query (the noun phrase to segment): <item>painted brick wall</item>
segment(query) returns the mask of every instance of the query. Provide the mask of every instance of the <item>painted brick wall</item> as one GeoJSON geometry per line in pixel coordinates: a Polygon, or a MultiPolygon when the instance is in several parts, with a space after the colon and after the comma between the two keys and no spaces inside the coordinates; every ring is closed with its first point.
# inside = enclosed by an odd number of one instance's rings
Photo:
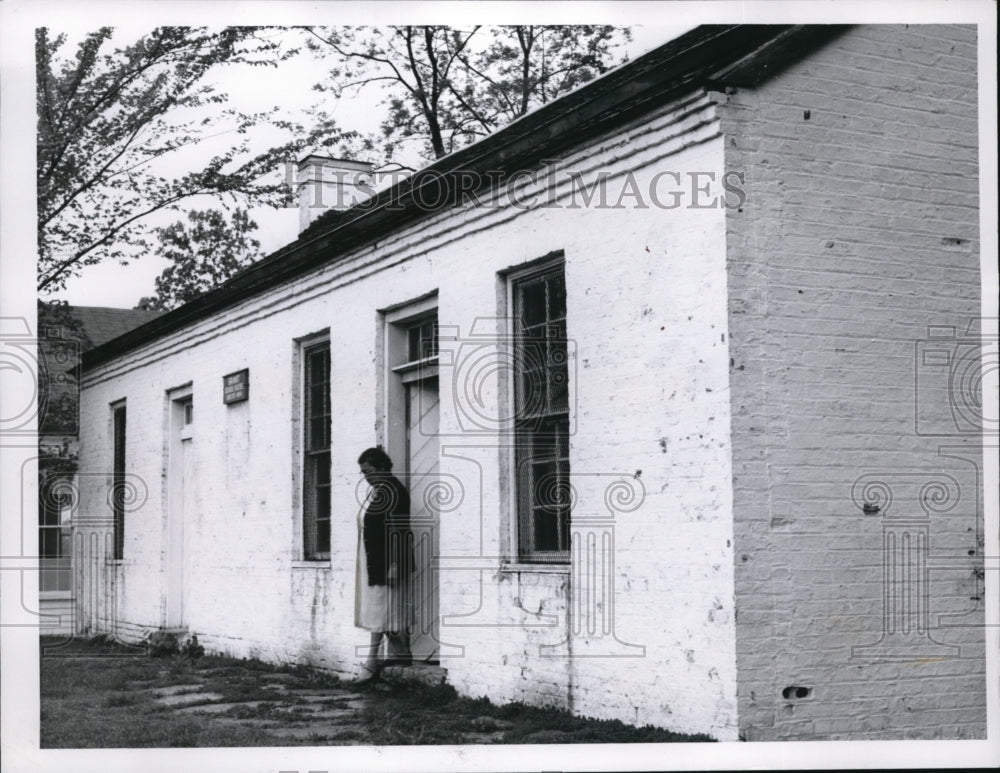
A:
{"type": "MultiPolygon", "coordinates": [[[[953,417],[950,407],[962,402],[947,390],[949,368],[922,359],[925,347],[970,352],[978,330],[966,328],[980,313],[975,29],[951,26],[867,26],[854,29],[757,89],[721,95],[727,169],[746,173],[748,198],[742,210],[728,213],[737,633],[740,734],[750,740],[869,738],[970,738],[985,734],[980,438],[953,417]],[[914,605],[926,598],[929,630],[883,634],[883,540],[899,539],[888,603],[910,590],[914,605]],[[924,346],[930,325],[956,326],[956,338],[924,346]],[[882,506],[878,513],[863,514],[864,494],[882,506]],[[917,582],[921,552],[926,556],[927,585],[917,582]]],[[[977,367],[972,358],[963,383],[968,387],[977,367]]],[[[885,613],[899,624],[905,615],[890,606],[885,613]]]]}
{"type": "MultiPolygon", "coordinates": [[[[566,588],[581,597],[588,588],[564,575],[531,571],[455,572],[443,582],[442,606],[469,615],[443,627],[442,638],[464,650],[449,666],[449,680],[465,692],[504,700],[545,701],[589,714],[728,737],[735,735],[732,686],[734,675],[727,630],[732,626],[731,595],[728,419],[723,270],[722,209],[650,209],[588,211],[575,227],[566,227],[567,211],[545,208],[522,218],[506,246],[526,259],[556,249],[565,249],[570,335],[577,352],[570,377],[574,407],[571,467],[578,498],[574,521],[611,515],[604,502],[616,492],[642,498],[634,512],[614,510],[614,631],[605,636],[566,639],[566,588]],[[507,627],[498,637],[489,627],[498,614],[507,627]],[[546,627],[539,614],[555,617],[546,627]]],[[[475,462],[445,458],[445,467],[469,486],[473,464],[480,465],[484,482],[486,553],[505,552],[504,491],[494,488],[504,474],[494,448],[474,449],[471,438],[460,438],[449,453],[475,462]]],[[[707,144],[635,165],[640,190],[647,190],[654,174],[665,170],[721,172],[721,144],[715,138],[707,144]]],[[[479,297],[457,276],[442,288],[442,304],[460,304],[459,319],[472,319],[491,303],[492,287],[484,286],[479,297]]],[[[614,144],[589,161],[605,171],[621,168],[614,144]]],[[[479,519],[462,519],[455,525],[466,530],[459,544],[474,544],[479,519]]],[[[497,247],[466,241],[470,260],[497,247]]],[[[597,524],[580,532],[604,535],[608,527],[597,524]]],[[[452,393],[455,404],[468,397],[452,393]]]]}
{"type": "MultiPolygon", "coordinates": [[[[355,461],[359,450],[385,438],[385,415],[376,398],[381,370],[378,311],[437,290],[439,323],[454,332],[441,348],[455,357],[441,366],[441,479],[462,484],[441,523],[441,654],[451,682],[465,694],[564,706],[574,711],[733,739],[737,731],[725,260],[725,213],[716,201],[718,183],[691,208],[691,173],[722,174],[723,146],[711,102],[703,96],[679,102],[557,161],[555,178],[524,183],[549,206],[480,207],[434,216],[294,283],[167,337],[88,373],[83,394],[83,470],[106,473],[110,460],[109,403],[128,399],[128,470],[148,482],[148,500],[128,518],[124,564],[116,569],[114,614],[100,624],[132,637],[163,622],[166,390],[191,381],[195,402],[196,512],[187,525],[186,609],[188,626],[210,650],[320,665],[343,675],[356,674],[367,635],[352,626],[359,477],[355,461]],[[586,556],[560,572],[504,564],[512,555],[510,472],[502,432],[471,432],[463,416],[501,411],[505,396],[503,379],[488,373],[478,394],[471,394],[464,359],[496,350],[497,317],[503,315],[498,274],[557,250],[565,255],[569,334],[576,347],[570,370],[574,433],[570,453],[577,498],[573,529],[607,547],[594,554],[614,561],[590,576],[586,556]],[[294,339],[329,327],[331,334],[333,420],[333,558],[320,565],[299,562],[297,417],[294,339]],[[608,207],[572,205],[570,172],[590,183],[608,171],[608,207]],[[229,407],[222,404],[222,376],[243,368],[250,368],[250,403],[229,407]],[[651,184],[664,204],[680,199],[674,209],[651,206],[651,184]]],[[[83,513],[101,512],[107,475],[97,474],[83,496],[83,513]]]]}

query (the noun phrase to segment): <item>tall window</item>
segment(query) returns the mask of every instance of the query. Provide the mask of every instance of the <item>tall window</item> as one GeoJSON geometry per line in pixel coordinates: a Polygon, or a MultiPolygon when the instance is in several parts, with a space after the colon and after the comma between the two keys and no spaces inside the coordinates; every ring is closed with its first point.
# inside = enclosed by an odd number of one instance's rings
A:
{"type": "Polygon", "coordinates": [[[115,408],[113,412],[113,469],[112,492],[113,525],[114,547],[114,560],[122,560],[124,552],[124,523],[126,492],[126,483],[125,479],[126,459],[125,447],[126,435],[126,407],[122,405],[115,408]]]}
{"type": "Polygon", "coordinates": [[[330,347],[328,341],[304,347],[304,476],[303,505],[304,551],[306,559],[315,560],[330,558],[330,522],[331,508],[330,485],[331,455],[330,347]]]}
{"type": "Polygon", "coordinates": [[[70,522],[72,493],[74,486],[72,473],[47,470],[40,477],[42,488],[39,495],[39,543],[40,571],[39,590],[43,592],[58,591],[69,591],[71,587],[70,557],[71,553],[71,535],[70,522]]]}
{"type": "Polygon", "coordinates": [[[569,486],[569,419],[566,320],[566,291],[562,263],[540,271],[511,278],[511,289],[514,318],[515,384],[515,449],[519,556],[523,561],[562,562],[569,560],[570,491],[569,486]]]}

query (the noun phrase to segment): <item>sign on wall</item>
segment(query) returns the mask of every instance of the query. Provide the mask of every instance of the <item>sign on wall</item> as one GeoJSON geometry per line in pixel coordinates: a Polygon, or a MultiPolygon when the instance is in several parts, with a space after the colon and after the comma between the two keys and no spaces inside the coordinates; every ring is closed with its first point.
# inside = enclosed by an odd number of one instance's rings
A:
{"type": "Polygon", "coordinates": [[[248,400],[249,392],[249,369],[244,369],[223,377],[223,394],[224,404],[228,405],[248,400]]]}

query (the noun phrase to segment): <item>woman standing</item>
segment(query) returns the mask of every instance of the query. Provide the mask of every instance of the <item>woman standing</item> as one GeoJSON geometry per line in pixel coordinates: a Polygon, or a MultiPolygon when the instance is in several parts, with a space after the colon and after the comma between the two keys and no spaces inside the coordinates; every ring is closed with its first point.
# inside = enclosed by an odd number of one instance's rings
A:
{"type": "Polygon", "coordinates": [[[371,643],[362,678],[355,684],[362,686],[374,680],[385,665],[409,665],[411,661],[408,626],[409,620],[407,597],[408,578],[413,566],[409,525],[409,495],[404,485],[391,473],[392,460],[380,447],[366,449],[358,459],[361,472],[371,487],[359,514],[359,531],[356,587],[355,625],[371,632],[371,643]],[[387,639],[387,659],[380,660],[379,655],[383,638],[387,639]]]}

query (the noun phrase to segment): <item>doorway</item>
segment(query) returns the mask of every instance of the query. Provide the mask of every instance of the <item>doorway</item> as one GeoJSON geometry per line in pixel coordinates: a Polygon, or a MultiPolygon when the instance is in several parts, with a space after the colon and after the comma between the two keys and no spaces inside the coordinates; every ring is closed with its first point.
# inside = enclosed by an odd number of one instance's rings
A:
{"type": "Polygon", "coordinates": [[[411,504],[410,523],[414,538],[414,569],[411,586],[411,596],[414,613],[411,635],[411,649],[415,661],[436,662],[438,657],[437,624],[439,614],[437,600],[437,580],[434,565],[439,553],[439,514],[434,507],[439,461],[439,441],[438,436],[439,406],[438,381],[436,375],[406,383],[407,427],[406,480],[411,504]]]}
{"type": "Polygon", "coordinates": [[[168,403],[169,446],[168,451],[168,499],[166,533],[166,605],[164,625],[167,629],[183,628],[187,625],[186,584],[187,535],[186,522],[194,514],[193,497],[195,477],[195,459],[193,439],[193,398],[189,387],[171,394],[168,403]]]}
{"type": "Polygon", "coordinates": [[[410,645],[414,663],[437,663],[439,659],[438,559],[440,550],[440,513],[435,504],[438,495],[440,444],[436,298],[429,298],[385,314],[385,351],[387,374],[385,395],[386,427],[385,444],[399,478],[406,485],[410,498],[410,527],[413,534],[413,570],[410,577],[408,600],[411,610],[410,645]]]}

